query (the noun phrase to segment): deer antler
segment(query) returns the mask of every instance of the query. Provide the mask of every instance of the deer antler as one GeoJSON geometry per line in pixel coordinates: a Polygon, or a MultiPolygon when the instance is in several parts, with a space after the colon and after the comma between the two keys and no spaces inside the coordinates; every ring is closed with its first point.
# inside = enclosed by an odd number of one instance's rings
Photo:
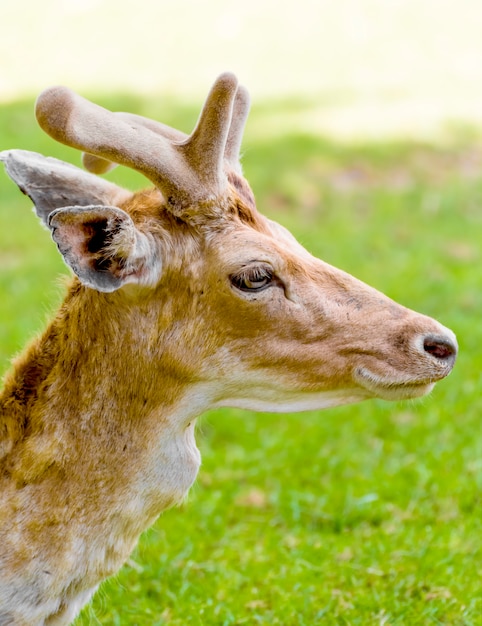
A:
{"type": "MultiPolygon", "coordinates": [[[[250,108],[250,100],[248,91],[242,86],[238,86],[234,100],[232,116],[224,156],[228,166],[236,172],[241,173],[240,158],[240,150],[244,128],[250,108]]],[[[122,112],[115,112],[114,115],[125,122],[142,126],[165,138],[179,144],[187,141],[189,137],[185,133],[164,124],[145,117],[134,114],[122,112]]],[[[103,158],[84,152],[82,159],[84,167],[91,172],[97,174],[104,174],[117,165],[103,158]]]]}
{"type": "Polygon", "coordinates": [[[249,96],[244,88],[239,87],[234,75],[225,72],[216,80],[208,96],[194,131],[187,137],[182,133],[162,124],[137,116],[121,113],[113,113],[88,101],[64,87],[54,87],[43,92],[37,101],[36,114],[40,126],[55,139],[65,144],[86,151],[87,168],[97,172],[108,170],[108,161],[128,166],[142,173],[154,183],[164,194],[174,212],[198,202],[212,200],[222,195],[227,187],[227,178],[224,169],[224,158],[232,168],[239,170],[238,160],[242,134],[249,107],[249,96]]]}
{"type": "MultiPolygon", "coordinates": [[[[142,126],[176,143],[183,143],[188,139],[188,135],[181,131],[175,129],[164,124],[139,115],[122,112],[115,112],[114,115],[118,118],[128,123],[136,125],[142,126]]],[[[82,156],[82,163],[87,170],[95,174],[104,174],[117,166],[117,164],[98,156],[84,152],[82,156]]]]}
{"type": "Polygon", "coordinates": [[[233,108],[233,113],[224,155],[227,162],[236,172],[241,173],[240,156],[240,151],[243,133],[250,107],[250,101],[249,92],[243,86],[239,86],[235,98],[233,108]]]}

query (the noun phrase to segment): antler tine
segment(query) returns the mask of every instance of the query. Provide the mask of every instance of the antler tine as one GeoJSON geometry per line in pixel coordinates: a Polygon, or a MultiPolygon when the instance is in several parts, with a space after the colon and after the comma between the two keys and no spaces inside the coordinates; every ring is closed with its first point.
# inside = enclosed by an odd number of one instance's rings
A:
{"type": "MultiPolygon", "coordinates": [[[[37,100],[36,113],[40,126],[56,140],[105,160],[125,165],[141,172],[163,191],[173,211],[203,200],[215,198],[223,193],[227,185],[227,179],[223,169],[223,159],[231,121],[233,105],[237,89],[237,79],[231,74],[223,74],[217,79],[208,96],[195,130],[185,141],[180,141],[179,132],[154,122],[142,123],[125,114],[117,115],[85,99],[65,87],[54,87],[43,92],[37,100]]],[[[93,158],[94,168],[97,161],[93,158]]]]}
{"type": "Polygon", "coordinates": [[[99,175],[105,174],[115,168],[118,164],[112,162],[106,159],[90,154],[86,152],[82,152],[82,163],[85,169],[94,174],[99,175]]]}
{"type": "Polygon", "coordinates": [[[225,73],[220,75],[213,85],[202,110],[196,127],[188,139],[181,147],[184,151],[189,162],[193,163],[196,170],[206,179],[215,179],[224,186],[226,185],[226,178],[223,165],[225,149],[231,123],[233,107],[238,85],[237,77],[230,73],[225,73]]]}
{"type": "Polygon", "coordinates": [[[226,144],[225,155],[225,159],[236,172],[241,173],[240,156],[240,151],[244,130],[250,107],[250,98],[249,93],[245,87],[239,85],[234,102],[231,124],[226,144]]]}

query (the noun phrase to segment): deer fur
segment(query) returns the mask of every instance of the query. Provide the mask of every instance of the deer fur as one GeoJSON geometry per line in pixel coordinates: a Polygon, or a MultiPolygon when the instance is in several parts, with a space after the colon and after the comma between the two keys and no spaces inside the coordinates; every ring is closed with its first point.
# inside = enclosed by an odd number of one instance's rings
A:
{"type": "Polygon", "coordinates": [[[127,559],[142,532],[152,524],[163,510],[180,502],[195,479],[201,459],[194,438],[195,418],[209,408],[227,406],[273,411],[295,411],[322,408],[369,398],[402,399],[424,395],[453,368],[457,347],[454,334],[434,320],[403,307],[349,275],[311,256],[284,228],[260,215],[239,164],[239,149],[249,101],[246,92],[229,73],[216,80],[195,131],[189,136],[150,120],[102,109],[59,87],[48,91],[39,98],[36,114],[43,128],[57,139],[85,151],[84,163],[94,171],[108,171],[113,161],[141,170],[156,186],[134,194],[69,164],[30,152],[11,150],[0,154],[8,173],[31,199],[73,274],[63,303],[47,328],[11,365],[0,399],[0,626],[62,626],[71,622],[102,580],[116,572],[127,559]]]}

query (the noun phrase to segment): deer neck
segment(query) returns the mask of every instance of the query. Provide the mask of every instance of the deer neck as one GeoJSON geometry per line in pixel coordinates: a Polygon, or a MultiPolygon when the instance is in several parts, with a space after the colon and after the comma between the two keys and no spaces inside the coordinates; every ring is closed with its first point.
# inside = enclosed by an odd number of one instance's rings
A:
{"type": "Polygon", "coordinates": [[[123,476],[124,483],[140,484],[145,491],[156,491],[156,512],[183,497],[195,476],[199,465],[199,455],[194,443],[194,419],[210,405],[209,393],[199,381],[193,383],[191,369],[172,358],[169,337],[152,337],[146,332],[134,307],[122,307],[122,314],[98,294],[82,286],[75,280],[55,319],[46,330],[14,364],[12,371],[7,376],[0,404],[7,435],[2,445],[7,465],[20,482],[38,481],[56,469],[65,475],[71,465],[83,480],[99,480],[113,489],[106,475],[123,476]],[[159,483],[173,481],[173,475],[178,477],[164,495],[159,496],[159,483]]]}

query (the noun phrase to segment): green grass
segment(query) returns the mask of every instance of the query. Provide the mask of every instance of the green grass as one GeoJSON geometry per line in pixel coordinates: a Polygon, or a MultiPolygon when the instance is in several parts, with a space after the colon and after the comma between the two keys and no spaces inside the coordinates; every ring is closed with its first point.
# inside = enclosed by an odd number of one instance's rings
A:
{"type": "MultiPolygon", "coordinates": [[[[318,136],[279,134],[263,138],[252,132],[266,113],[266,106],[252,111],[245,142],[245,173],[255,189],[260,210],[289,227],[311,252],[365,280],[407,306],[434,316],[457,333],[462,352],[453,374],[422,401],[390,404],[374,401],[327,411],[290,415],[255,414],[236,410],[215,411],[200,419],[198,442],[204,460],[198,479],[183,507],[166,512],[142,538],[132,558],[117,576],[106,583],[75,624],[81,626],[100,624],[129,626],[262,624],[290,626],[333,625],[427,625],[468,626],[482,624],[482,553],[481,544],[482,466],[481,407],[482,281],[480,244],[482,231],[482,160],[476,132],[452,137],[442,145],[388,143],[339,145],[318,136]]],[[[65,271],[48,233],[38,226],[26,200],[0,172],[0,367],[6,369],[8,360],[42,324],[62,293],[56,276],[65,271]]],[[[74,152],[53,143],[35,128],[30,101],[0,107],[0,148],[22,147],[79,162],[74,152]]],[[[166,103],[158,116],[188,131],[196,119],[195,108],[166,103]]],[[[105,105],[154,115],[155,102],[110,95],[105,105]]],[[[112,176],[128,185],[139,185],[140,177],[118,170],[112,176]]],[[[284,106],[272,105],[281,116],[284,106]]]]}

